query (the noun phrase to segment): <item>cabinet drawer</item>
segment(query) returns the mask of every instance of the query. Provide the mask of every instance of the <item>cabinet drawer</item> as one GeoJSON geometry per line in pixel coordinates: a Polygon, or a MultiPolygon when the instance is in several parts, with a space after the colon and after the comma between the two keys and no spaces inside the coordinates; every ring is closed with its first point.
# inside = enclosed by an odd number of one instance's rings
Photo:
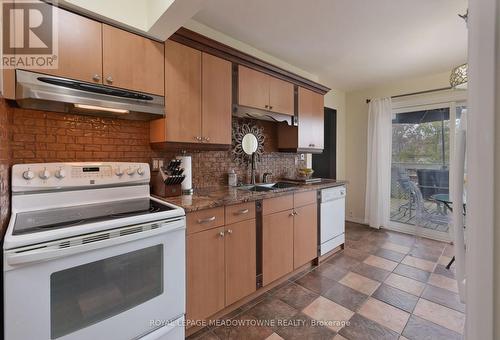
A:
{"type": "Polygon", "coordinates": [[[215,227],[221,226],[225,224],[224,219],[224,207],[220,207],[193,212],[187,214],[187,233],[189,234],[209,229],[215,227]]]}
{"type": "Polygon", "coordinates": [[[225,208],[225,223],[228,224],[255,218],[255,202],[249,202],[245,203],[227,206],[225,208]]]}
{"type": "Polygon", "coordinates": [[[263,200],[263,215],[266,215],[281,211],[288,210],[293,208],[293,195],[287,195],[285,196],[281,196],[273,198],[271,198],[263,200]]]}
{"type": "Polygon", "coordinates": [[[294,207],[299,207],[307,205],[316,203],[317,201],[317,192],[314,190],[310,191],[304,192],[294,194],[294,207]]]}

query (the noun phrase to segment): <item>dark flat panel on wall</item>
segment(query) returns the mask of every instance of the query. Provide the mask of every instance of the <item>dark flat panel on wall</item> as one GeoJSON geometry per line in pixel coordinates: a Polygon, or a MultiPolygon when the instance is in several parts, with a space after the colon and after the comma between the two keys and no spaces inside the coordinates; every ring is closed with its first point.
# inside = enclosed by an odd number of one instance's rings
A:
{"type": "Polygon", "coordinates": [[[322,154],[313,154],[312,159],[312,165],[315,172],[313,177],[327,178],[336,179],[336,132],[337,134],[336,125],[336,110],[325,107],[324,112],[324,149],[322,154]]]}

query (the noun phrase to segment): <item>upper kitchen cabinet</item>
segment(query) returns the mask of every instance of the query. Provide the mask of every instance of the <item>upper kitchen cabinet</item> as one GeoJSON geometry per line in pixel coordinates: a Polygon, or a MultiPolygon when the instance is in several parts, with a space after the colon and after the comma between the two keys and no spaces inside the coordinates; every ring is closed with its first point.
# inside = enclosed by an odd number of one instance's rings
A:
{"type": "Polygon", "coordinates": [[[266,110],[269,108],[269,76],[263,73],[240,65],[238,68],[238,104],[241,105],[266,110]]]}
{"type": "Polygon", "coordinates": [[[103,84],[116,87],[163,96],[164,92],[164,45],[160,43],[105,24],[102,25],[102,44],[103,48],[102,55],[103,84]]]}
{"type": "Polygon", "coordinates": [[[241,65],[238,68],[238,104],[244,106],[290,115],[294,115],[294,88],[293,84],[241,65]]]}
{"type": "MultiPolygon", "coordinates": [[[[57,7],[53,7],[54,15],[57,16],[58,43],[57,60],[58,64],[56,69],[28,69],[31,71],[93,83],[102,83],[102,34],[101,32],[102,24],[92,20],[61,9],[57,7]]],[[[3,96],[8,99],[15,99],[16,95],[15,90],[16,86],[15,69],[3,69],[3,96]]],[[[51,6],[50,4],[39,3],[40,5],[51,6]]],[[[25,67],[19,67],[20,70],[25,67]]]]}
{"type": "Polygon", "coordinates": [[[165,81],[166,89],[165,93],[166,103],[166,117],[162,119],[152,121],[150,134],[151,142],[163,142],[196,143],[202,141],[201,126],[201,52],[197,50],[175,42],[167,40],[165,44],[165,81]]]}
{"type": "Polygon", "coordinates": [[[294,111],[294,88],[293,84],[274,77],[269,77],[270,90],[269,95],[269,110],[280,113],[286,114],[293,115],[294,111]]]}
{"type": "Polygon", "coordinates": [[[322,150],[324,147],[324,97],[320,94],[304,88],[299,88],[298,105],[299,124],[298,135],[298,142],[299,148],[309,148],[322,150]]]}
{"type": "Polygon", "coordinates": [[[231,63],[225,60],[170,40],[168,40],[165,44],[166,118],[151,122],[151,130],[150,137],[152,142],[197,143],[231,145],[231,63]]]}
{"type": "Polygon", "coordinates": [[[314,153],[323,151],[324,145],[324,98],[322,94],[300,87],[298,93],[298,126],[289,126],[285,124],[280,124],[278,131],[278,146],[280,150],[285,151],[308,152],[314,153]]]}
{"type": "Polygon", "coordinates": [[[36,71],[38,72],[45,73],[66,78],[95,83],[101,83],[102,77],[102,39],[101,30],[102,24],[56,7],[54,9],[58,18],[58,69],[47,69],[36,71]]]}
{"type": "Polygon", "coordinates": [[[232,77],[231,72],[231,62],[211,55],[203,52],[202,57],[202,135],[204,142],[215,144],[231,144],[231,94],[232,88],[231,81],[232,77]]]}

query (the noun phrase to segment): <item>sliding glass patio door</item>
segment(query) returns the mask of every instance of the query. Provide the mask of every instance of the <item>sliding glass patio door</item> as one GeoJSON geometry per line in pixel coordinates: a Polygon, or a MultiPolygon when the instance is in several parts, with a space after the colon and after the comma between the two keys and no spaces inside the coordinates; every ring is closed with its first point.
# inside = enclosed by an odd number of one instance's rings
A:
{"type": "Polygon", "coordinates": [[[460,115],[461,110],[465,107],[465,103],[449,102],[439,104],[410,106],[393,110],[392,133],[391,192],[390,197],[390,220],[388,224],[390,228],[423,236],[446,241],[451,239],[448,221],[451,217],[452,203],[450,199],[450,162],[453,156],[454,134],[460,115]]]}

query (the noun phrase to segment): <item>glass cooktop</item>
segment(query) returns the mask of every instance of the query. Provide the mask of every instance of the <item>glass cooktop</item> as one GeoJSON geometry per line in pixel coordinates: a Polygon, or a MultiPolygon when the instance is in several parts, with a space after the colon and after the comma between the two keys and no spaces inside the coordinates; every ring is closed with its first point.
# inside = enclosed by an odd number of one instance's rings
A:
{"type": "Polygon", "coordinates": [[[92,223],[123,218],[150,214],[172,210],[169,206],[159,203],[148,198],[142,198],[140,199],[131,199],[105,203],[91,204],[68,207],[18,213],[16,215],[13,233],[15,235],[37,232],[53,229],[77,226],[92,223]]]}

